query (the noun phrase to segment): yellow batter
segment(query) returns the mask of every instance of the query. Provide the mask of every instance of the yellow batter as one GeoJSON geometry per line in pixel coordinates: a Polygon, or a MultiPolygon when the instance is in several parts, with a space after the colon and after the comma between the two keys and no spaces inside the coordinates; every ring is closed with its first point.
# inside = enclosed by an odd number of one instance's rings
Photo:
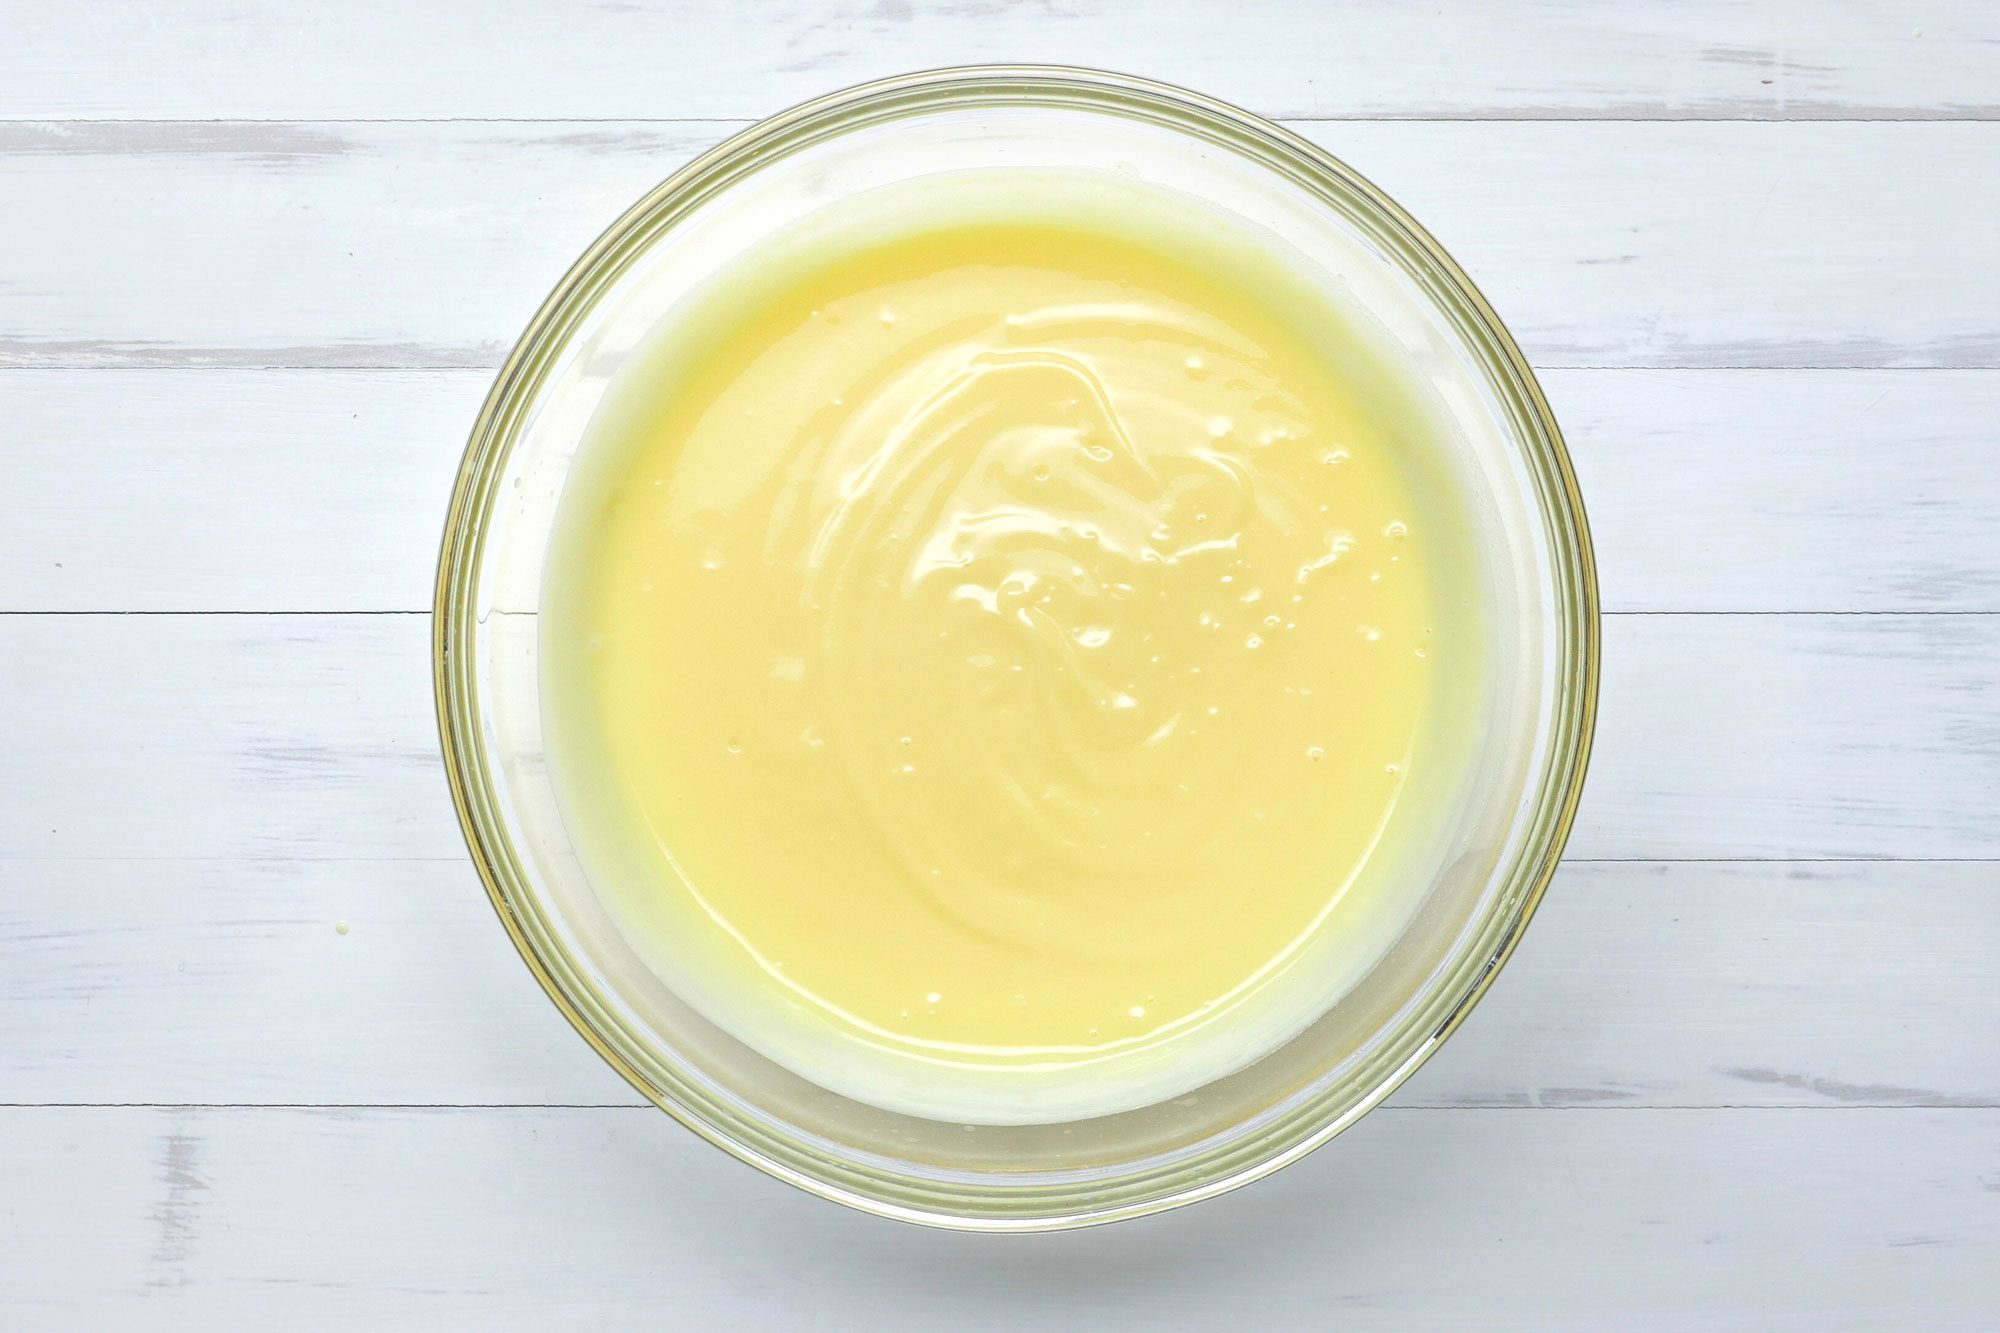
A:
{"type": "Polygon", "coordinates": [[[578,851],[643,958],[711,1019],[783,1065],[864,1102],[966,1122],[1033,1122],[1115,1110],[1186,1091],[1269,1050],[1337,996],[1394,933],[1397,847],[1427,835],[1405,792],[1414,766],[1462,763],[1444,719],[1477,673],[1477,630],[1451,564],[1453,508],[1412,481],[1437,429],[1417,393],[1381,367],[1364,333],[1257,237],[1189,202],[1084,177],[935,185],[817,221],[684,304],[616,384],[593,425],[562,508],[543,609],[544,704],[554,774],[578,851]]]}

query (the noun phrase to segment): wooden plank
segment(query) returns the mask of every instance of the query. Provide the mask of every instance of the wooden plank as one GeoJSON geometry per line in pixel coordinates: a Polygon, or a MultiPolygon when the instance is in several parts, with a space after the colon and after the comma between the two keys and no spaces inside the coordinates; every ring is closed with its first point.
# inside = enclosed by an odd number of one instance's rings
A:
{"type": "Polygon", "coordinates": [[[10,519],[0,530],[0,611],[421,611],[429,606],[435,554],[461,450],[491,378],[487,372],[17,371],[0,381],[10,425],[8,446],[0,452],[0,493],[10,497],[10,519]]]}
{"type": "Polygon", "coordinates": [[[1398,1105],[1657,1106],[2000,1106],[2000,1009],[1991,1004],[1991,944],[2000,928],[2000,865],[1989,863],[1802,862],[1722,863],[1566,863],[1508,969],[1456,1038],[1397,1095],[1398,1105]]]}
{"type": "Polygon", "coordinates": [[[54,1203],[0,1212],[10,1310],[27,1326],[201,1328],[282,1322],[288,1329],[451,1328],[645,1322],[727,1329],[1013,1329],[1038,1324],[1116,1329],[1341,1326],[1400,1328],[1987,1328],[2000,1291],[1991,1260],[2000,1239],[2000,1111],[1378,1111],[1326,1149],[1247,1190],[1163,1217],[1072,1234],[999,1240],[900,1227],[809,1199],[724,1157],[652,1110],[330,1111],[0,1111],[0,1173],[16,1197],[54,1203]]]}
{"type": "MultiPolygon", "coordinates": [[[[571,1032],[515,957],[469,865],[450,861],[7,862],[0,906],[0,1103],[639,1105],[639,1098],[571,1032]]],[[[1526,942],[1462,1033],[1393,1100],[1398,1107],[2000,1106],[2000,1014],[1991,1003],[1991,942],[2000,930],[2000,867],[1982,863],[1576,863],[1564,867],[1526,942]]]]}
{"type": "Polygon", "coordinates": [[[853,82],[918,68],[1029,58],[1122,69],[1185,83],[1276,116],[1719,117],[1992,116],[2000,102],[1999,26],[1987,7],[1926,0],[1885,9],[1775,0],[1749,5],[1710,0],[1664,7],[1518,1],[1446,9],[1265,0],[1163,14],[1138,0],[1093,0],[1052,6],[1016,0],[972,6],[916,0],[737,6],[690,3],[409,5],[373,0],[332,10],[181,0],[164,16],[153,6],[15,6],[0,54],[0,116],[308,118],[387,117],[632,118],[717,115],[754,117],[853,82]]]}
{"type": "MultiPolygon", "coordinates": [[[[436,755],[428,667],[428,628],[424,616],[13,616],[0,618],[0,790],[0,859],[459,857],[461,847],[436,755]]],[[[2000,858],[2000,827],[1990,816],[2000,792],[2000,722],[1990,704],[2000,685],[2000,616],[1730,616],[1619,616],[1607,620],[1603,706],[1593,771],[1570,851],[1581,858],[2000,858]]]]}
{"type": "MultiPolygon", "coordinates": [[[[631,200],[729,127],[718,124],[15,123],[0,127],[0,366],[492,366],[572,258],[631,200]]],[[[1960,260],[1985,253],[2000,175],[2000,124],[1374,123],[1303,126],[1399,197],[1456,252],[1540,365],[2000,367],[2000,266],[1960,260]]]]}
{"type": "Polygon", "coordinates": [[[0,124],[0,287],[10,298],[0,317],[0,365],[495,366],[550,287],[596,234],[652,184],[728,132],[725,126],[332,125],[198,123],[194,124],[0,124]],[[133,200],[150,200],[145,227],[132,226],[133,200]]]}
{"type": "Polygon", "coordinates": [[[0,974],[0,1103],[643,1104],[642,1099],[576,1035],[535,983],[499,924],[469,859],[439,861],[283,860],[4,863],[0,939],[11,966],[0,974]]]}
{"type": "MultiPolygon", "coordinates": [[[[0,611],[418,611],[428,606],[434,548],[461,444],[489,382],[486,372],[69,371],[11,371],[3,382],[13,441],[0,455],[0,493],[15,498],[0,537],[0,611]]],[[[1550,371],[1543,378],[1572,448],[1593,519],[1607,607],[1615,611],[2000,611],[2000,469],[1993,466],[2000,372],[1550,371]]]]}
{"type": "Polygon", "coordinates": [[[2000,826],[1990,816],[2000,795],[2000,718],[1990,704],[2000,680],[2000,616],[1833,616],[1636,616],[1607,620],[1601,709],[1590,780],[1569,852],[1580,858],[1790,857],[1994,857],[2000,854],[2000,826]]]}
{"type": "Polygon", "coordinates": [[[442,771],[431,699],[427,618],[420,616],[29,616],[0,617],[0,790],[0,858],[48,856],[116,861],[222,856],[255,858],[456,857],[463,852],[442,771]]]}
{"type": "Polygon", "coordinates": [[[2000,377],[1986,372],[1549,371],[1540,376],[1570,445],[1591,518],[1606,607],[1615,611],[2000,611],[2000,377]]]}

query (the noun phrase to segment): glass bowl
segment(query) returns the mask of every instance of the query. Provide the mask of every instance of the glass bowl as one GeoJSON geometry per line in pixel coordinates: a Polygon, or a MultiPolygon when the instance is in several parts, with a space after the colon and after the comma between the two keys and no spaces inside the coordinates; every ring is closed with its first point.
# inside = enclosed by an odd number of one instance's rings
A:
{"type": "Polygon", "coordinates": [[[436,589],[433,653],[446,773],[472,854],[504,926],[548,995],[588,1042],[642,1093],[714,1144],[775,1176],[834,1201],[904,1220],[986,1231],[1056,1229],[1136,1216],[1211,1196],[1265,1175],[1327,1141],[1384,1098],[1456,1028],[1513,948],[1548,882],[1577,807],[1593,721],[1599,644],[1595,579],[1583,508],[1556,424],[1528,365],[1490,307],[1446,253],[1392,200],[1318,147],[1276,126],[1191,92],[1126,76],[1059,68],[987,67],[912,74],[840,92],[765,120],[689,163],[618,218],[560,281],[506,361],[475,425],[449,508],[436,589]],[[1064,1124],[973,1126],[918,1119],[850,1100],[796,1077],[703,1019],[631,952],[580,869],[545,769],[536,623],[550,529],[574,452],[612,376],[677,301],[723,264],[825,203],[882,185],[983,166],[1116,171],[1238,213],[1316,263],[1436,395],[1454,434],[1451,462],[1477,500],[1473,546],[1496,634],[1494,683],[1485,699],[1479,780],[1439,847],[1428,882],[1411,884],[1411,919],[1361,982],[1277,1052],[1194,1092],[1134,1111],[1064,1124]]]}

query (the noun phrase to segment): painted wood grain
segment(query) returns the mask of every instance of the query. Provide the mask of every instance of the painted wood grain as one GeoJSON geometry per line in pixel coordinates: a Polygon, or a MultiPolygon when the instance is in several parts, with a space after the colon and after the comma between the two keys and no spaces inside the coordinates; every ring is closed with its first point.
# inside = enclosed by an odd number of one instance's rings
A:
{"type": "MultiPolygon", "coordinates": [[[[723,124],[275,124],[271,123],[0,123],[0,366],[154,365],[488,367],[494,364],[570,260],[635,197],[729,128],[723,124]]],[[[1305,124],[1302,128],[1402,199],[1457,254],[1540,365],[2000,367],[2000,266],[1985,261],[2000,178],[2000,124],[1373,123],[1305,124]]]]}
{"type": "Polygon", "coordinates": [[[1984,372],[1547,371],[1540,376],[1570,446],[1591,519],[1606,608],[1616,611],[2000,611],[2000,377],[1984,372]]]}
{"type": "Polygon", "coordinates": [[[0,855],[121,861],[219,856],[260,858],[457,857],[463,854],[442,771],[431,701],[427,618],[420,616],[29,616],[0,617],[0,790],[0,855]]]}
{"type": "Polygon", "coordinates": [[[1310,1158],[1240,1193],[1165,1217],[1060,1236],[997,1239],[899,1227],[811,1200],[724,1157],[652,1110],[334,1111],[0,1111],[0,1172],[14,1197],[66,1203],[0,1211],[14,1312],[28,1326],[205,1328],[267,1322],[278,1309],[292,1329],[667,1325],[711,1328],[920,1329],[1314,1327],[1581,1329],[1988,1327],[1998,1294],[1992,1260],[2000,1235],[2000,1111],[1380,1111],[1310,1158]]]}
{"type": "Polygon", "coordinates": [[[0,378],[10,438],[0,453],[0,495],[8,496],[9,520],[0,529],[0,611],[419,611],[429,608],[437,545],[461,450],[491,379],[489,373],[221,371],[174,373],[147,371],[13,371],[0,378]]]}
{"type": "Polygon", "coordinates": [[[572,256],[641,190],[742,121],[850,81],[912,67],[985,59],[1076,60],[1179,80],[1299,125],[1403,199],[1460,256],[1543,368],[1593,505],[1609,607],[1622,612],[1998,612],[2000,269],[1987,260],[2000,155],[2000,11],[1944,0],[1875,8],[1795,0],[1650,6],[1523,0],[1450,10],[1278,0],[1160,10],[1131,0],[863,0],[742,6],[659,3],[0,5],[0,611],[237,613],[0,615],[0,1105],[0,1164],[0,1325],[30,1327],[484,1327],[533,1321],[876,1328],[1078,1323],[1148,1328],[1316,1322],[1395,1327],[1988,1327],[2000,1302],[2000,1029],[1987,962],[2000,920],[2000,616],[1643,614],[1610,619],[1599,756],[1571,861],[1506,976],[1441,1058],[1337,1145],[1250,1192],[1155,1222],[1005,1246],[888,1227],[813,1202],[725,1159],[637,1100],[565,1027],[513,956],[465,862],[437,768],[421,615],[319,615],[421,609],[444,490],[488,369],[572,256]],[[51,1102],[258,1103],[123,1110],[51,1102]]]}
{"type": "Polygon", "coordinates": [[[1137,0],[840,0],[836,3],[455,3],[414,6],[374,0],[331,8],[180,0],[168,5],[10,5],[0,56],[0,116],[305,118],[390,117],[623,118],[762,115],[849,83],[913,69],[972,62],[1037,60],[1109,67],[1181,82],[1275,116],[1978,117],[2000,110],[2000,26],[1989,7],[1933,0],[1878,7],[1775,0],[1644,6],[1522,0],[1444,8],[1280,0],[1184,3],[1165,11],[1137,0]]]}
{"type": "MultiPolygon", "coordinates": [[[[185,374],[138,371],[10,371],[0,383],[11,441],[0,453],[0,493],[10,497],[9,522],[0,526],[0,611],[422,611],[431,599],[431,562],[459,450],[489,381],[486,372],[212,371],[185,374]]],[[[1611,611],[2000,611],[2000,372],[1549,371],[1542,377],[1570,442],[1593,520],[1606,605],[1611,611]]]]}
{"type": "Polygon", "coordinates": [[[2000,825],[1990,817],[2000,796],[2000,713],[1991,704],[2000,680],[2000,616],[1837,616],[1648,616],[1612,618],[1606,622],[1602,704],[1590,778],[1569,853],[1579,857],[1994,857],[2000,854],[2000,825]]]}
{"type": "MultiPolygon", "coordinates": [[[[11,890],[0,898],[0,1103],[640,1105],[638,1097],[571,1032],[519,962],[465,862],[235,860],[8,863],[0,870],[11,890]]],[[[1393,1106],[1599,1108],[1613,1114],[1646,1107],[2000,1107],[2000,1009],[1991,1003],[1991,942],[2000,935],[2000,867],[1989,863],[1573,863],[1564,867],[1521,950],[1464,1030],[1394,1098],[1393,1106]]]]}
{"type": "MultiPolygon", "coordinates": [[[[0,791],[0,859],[459,857],[462,853],[437,757],[430,693],[427,622],[423,616],[12,616],[0,620],[0,791]]],[[[1614,616],[1606,622],[1603,703],[1593,770],[1569,853],[1582,858],[2000,858],[2000,825],[1990,816],[2000,795],[2000,616],[1614,616]]]]}

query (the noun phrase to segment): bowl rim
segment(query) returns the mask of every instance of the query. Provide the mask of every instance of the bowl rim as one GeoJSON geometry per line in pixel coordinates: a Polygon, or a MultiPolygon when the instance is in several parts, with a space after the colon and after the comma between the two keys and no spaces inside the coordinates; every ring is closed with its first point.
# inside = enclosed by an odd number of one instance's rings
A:
{"type": "Polygon", "coordinates": [[[1441,244],[1385,192],[1316,143],[1238,107],[1169,83],[1081,66],[991,63],[930,69],[865,82],[806,101],[742,129],[680,167],[621,213],[572,264],[541,304],[502,365],[475,421],[454,481],[437,562],[431,644],[435,713],[447,782],[469,853],[497,916],[544,993],[590,1046],[645,1098],[722,1151],[814,1195],[883,1217],[948,1229],[985,1232],[1065,1230],[1157,1213],[1225,1193],[1271,1174],[1331,1140],[1391,1094],[1459,1027],[1510,958],[1550,883],[1576,816],[1594,737],[1601,658],[1601,614],[1593,549],[1585,507],[1560,427],[1524,355],[1486,298],[1441,244]],[[1467,947],[1456,971],[1431,987],[1442,1016],[1426,1034],[1421,1014],[1383,1042],[1391,1062],[1361,1094],[1329,1116],[1325,1091],[1249,1136],[1256,1143],[1280,1139],[1269,1151],[1191,1154],[1130,1179],[1148,1182],[1179,1175],[1180,1186],[1130,1198],[1103,1201],[1101,1183],[1068,1190],[1069,1207],[1025,1212],[1004,1200],[1045,1197],[997,1193],[959,1207],[932,1201],[909,1203],[865,1188],[865,1181],[900,1178],[879,1170],[843,1177],[820,1150],[800,1148],[789,1161],[723,1126],[673,1090],[660,1087],[612,1043],[571,993],[522,923],[510,885],[512,848],[492,800],[493,780],[481,738],[473,649],[478,617],[473,612],[487,501],[512,443],[517,409],[540,385],[540,372],[616,270],[605,267],[643,229],[672,227],[660,210],[681,196],[684,210],[735,178],[712,179],[720,167],[754,161],[774,142],[871,105],[893,106],[911,95],[1022,93],[1143,102],[1194,117],[1244,138],[1356,196],[1461,304],[1487,368],[1512,392],[1541,481],[1553,484],[1553,533],[1561,547],[1550,571],[1564,605],[1564,660],[1550,744],[1556,755],[1534,800],[1539,807],[1512,874],[1516,887],[1494,894],[1512,907],[1475,923],[1493,942],[1482,952],[1467,947]]]}

